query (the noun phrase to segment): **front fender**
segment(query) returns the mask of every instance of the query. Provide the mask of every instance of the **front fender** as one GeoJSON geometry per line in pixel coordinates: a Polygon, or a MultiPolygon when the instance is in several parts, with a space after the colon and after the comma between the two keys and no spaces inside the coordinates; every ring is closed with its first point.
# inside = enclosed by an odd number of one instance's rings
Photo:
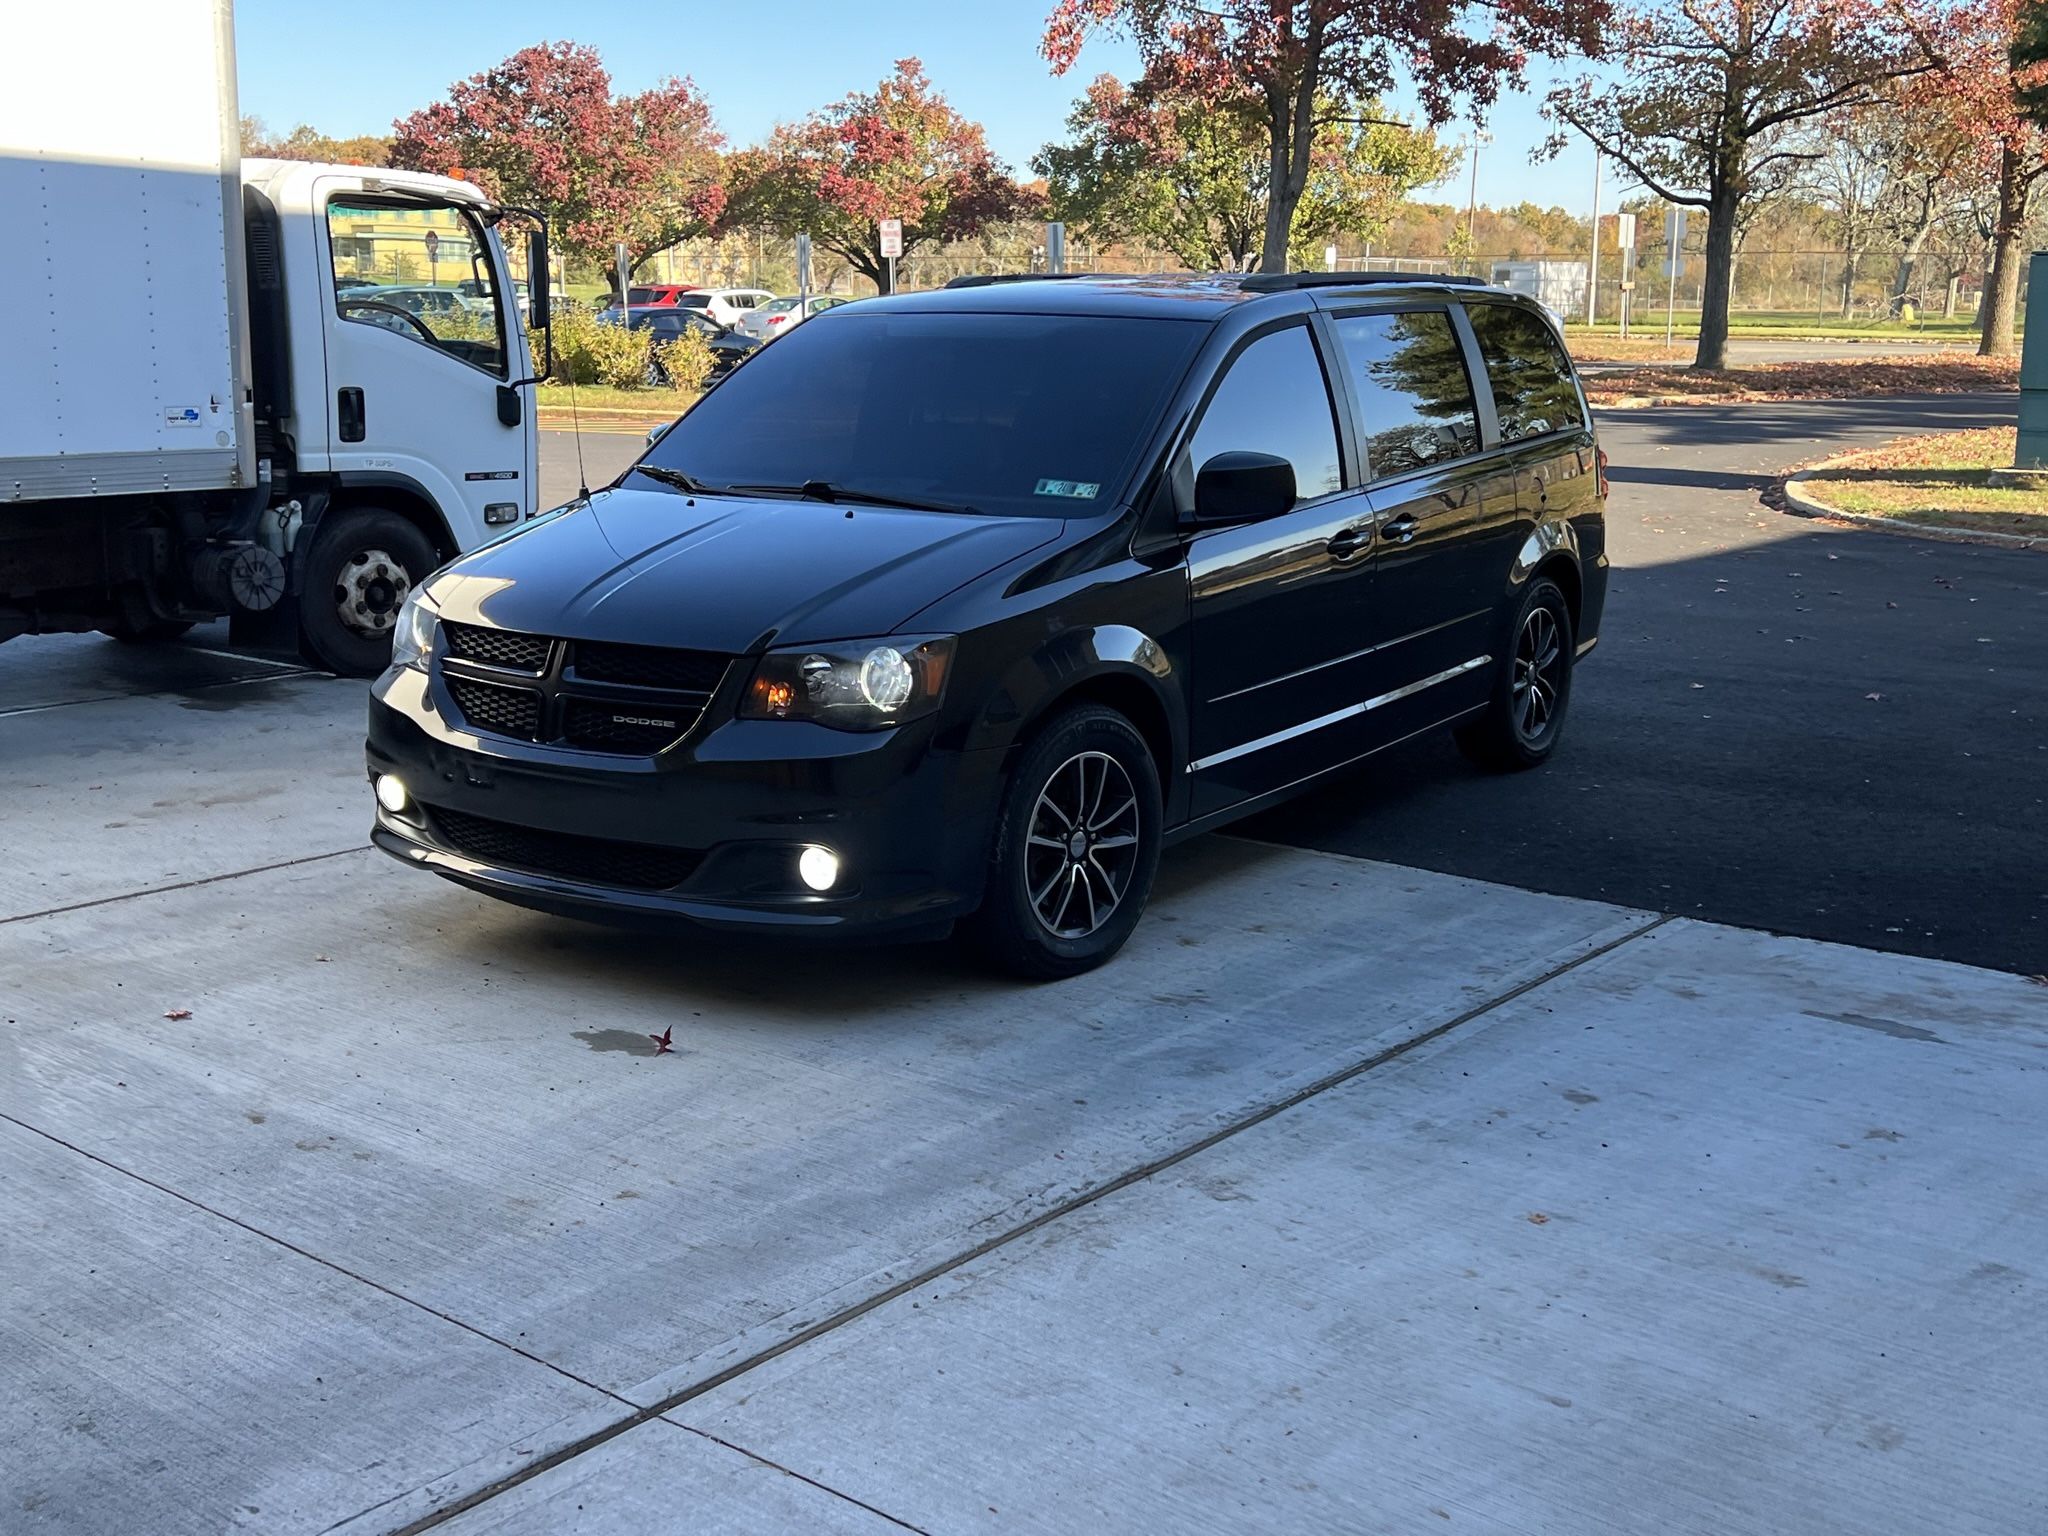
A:
{"type": "Polygon", "coordinates": [[[1176,761],[1185,761],[1185,711],[1180,707],[1178,674],[1163,642],[1129,625],[1072,626],[1049,636],[997,676],[970,724],[969,743],[973,748],[1008,747],[1028,734],[1033,724],[1062,698],[1106,681],[1113,688],[1142,690],[1164,724],[1176,761]]]}

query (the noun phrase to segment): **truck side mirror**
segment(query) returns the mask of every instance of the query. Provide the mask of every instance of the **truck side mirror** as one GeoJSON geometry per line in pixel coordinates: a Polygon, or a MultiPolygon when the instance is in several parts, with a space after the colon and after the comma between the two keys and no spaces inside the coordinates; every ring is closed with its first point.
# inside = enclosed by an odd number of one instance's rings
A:
{"type": "Polygon", "coordinates": [[[528,329],[545,330],[550,326],[550,279],[547,234],[544,227],[530,233],[528,260],[529,310],[528,329]]]}

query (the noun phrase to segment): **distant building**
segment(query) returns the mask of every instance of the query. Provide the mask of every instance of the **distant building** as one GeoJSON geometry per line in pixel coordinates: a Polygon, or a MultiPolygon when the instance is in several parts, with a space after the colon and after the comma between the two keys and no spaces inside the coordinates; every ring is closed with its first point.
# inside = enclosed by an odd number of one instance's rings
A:
{"type": "Polygon", "coordinates": [[[1494,262],[1492,269],[1492,282],[1511,291],[1534,298],[1560,316],[1583,316],[1586,309],[1588,278],[1588,263],[1568,260],[1510,260],[1494,262]]]}

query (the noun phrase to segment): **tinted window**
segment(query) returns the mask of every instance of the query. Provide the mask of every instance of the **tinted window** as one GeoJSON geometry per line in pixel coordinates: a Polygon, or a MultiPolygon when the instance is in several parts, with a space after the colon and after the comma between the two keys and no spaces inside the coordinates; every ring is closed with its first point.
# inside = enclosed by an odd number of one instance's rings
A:
{"type": "Polygon", "coordinates": [[[1191,467],[1197,472],[1214,455],[1230,451],[1262,452],[1287,459],[1294,465],[1298,498],[1304,500],[1335,492],[1341,485],[1334,414],[1322,368],[1306,327],[1294,326],[1260,337],[1236,357],[1210,401],[1190,447],[1191,467]]]}
{"type": "Polygon", "coordinates": [[[817,478],[866,491],[1002,513],[1064,517],[1100,512],[1119,494],[1165,400],[1184,375],[1207,326],[1175,320],[996,314],[913,314],[867,309],[827,327],[797,327],[709,392],[651,449],[647,461],[685,471],[706,483],[796,485],[817,478]]]}
{"type": "Polygon", "coordinates": [[[1442,310],[1347,315],[1334,322],[1365,434],[1368,469],[1374,479],[1397,475],[1473,453],[1481,446],[1476,408],[1464,357],[1448,313],[1442,310]]]}
{"type": "Polygon", "coordinates": [[[1580,402],[1567,357],[1551,328],[1532,312],[1504,305],[1472,305],[1467,308],[1493,389],[1502,439],[1509,442],[1584,425],[1580,402]]]}

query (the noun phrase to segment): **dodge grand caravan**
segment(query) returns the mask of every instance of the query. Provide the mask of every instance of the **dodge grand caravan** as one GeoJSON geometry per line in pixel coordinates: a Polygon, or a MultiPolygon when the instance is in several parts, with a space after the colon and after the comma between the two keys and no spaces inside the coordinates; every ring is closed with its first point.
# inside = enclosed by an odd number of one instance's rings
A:
{"type": "Polygon", "coordinates": [[[1363,274],[978,280],[825,312],[715,385],[614,484],[449,565],[407,599],[391,667],[373,686],[367,747],[379,847],[466,886],[549,912],[797,933],[939,934],[961,924],[995,962],[1032,977],[1072,975],[1114,955],[1140,918],[1163,846],[1264,806],[1416,734],[1448,727],[1471,757],[1503,770],[1539,765],[1558,747],[1577,661],[1596,643],[1606,587],[1604,459],[1566,349],[1537,305],[1476,283],[1363,274]]]}

